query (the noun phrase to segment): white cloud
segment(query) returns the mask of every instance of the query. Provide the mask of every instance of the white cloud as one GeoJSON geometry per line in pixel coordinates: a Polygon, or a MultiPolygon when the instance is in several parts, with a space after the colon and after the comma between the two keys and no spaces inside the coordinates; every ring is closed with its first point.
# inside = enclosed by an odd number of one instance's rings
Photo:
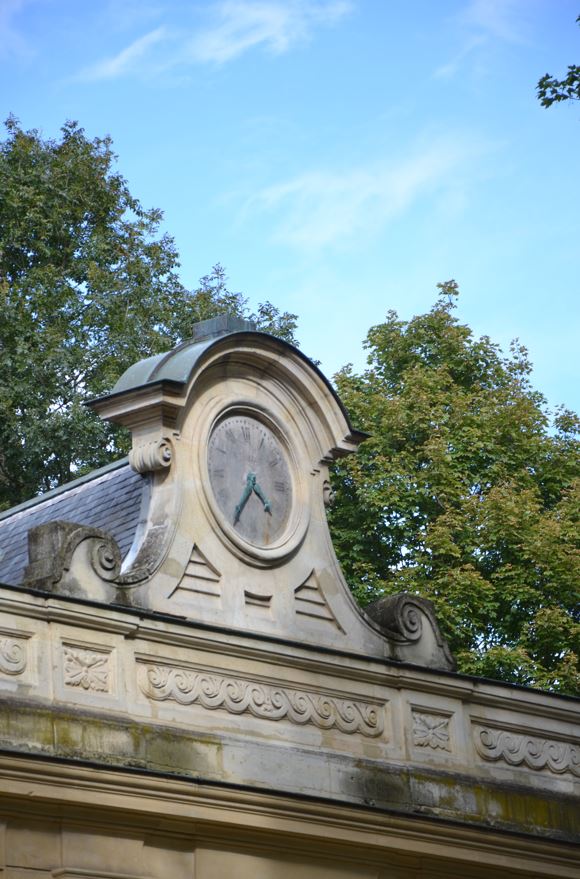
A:
{"type": "MultiPolygon", "coordinates": [[[[113,79],[126,74],[150,74],[198,64],[225,64],[253,49],[262,48],[274,54],[281,54],[311,39],[316,28],[331,25],[343,18],[352,8],[351,0],[224,0],[208,7],[207,14],[211,22],[207,27],[195,30],[173,29],[170,33],[165,27],[159,27],[137,39],[115,56],[103,60],[81,71],[76,78],[86,80],[113,79]]],[[[148,7],[150,14],[157,14],[158,6],[148,7]]],[[[127,16],[134,8],[129,2],[127,16]]]]}
{"type": "Polygon", "coordinates": [[[116,55],[100,62],[81,71],[78,76],[79,79],[90,80],[112,79],[128,73],[134,72],[152,48],[166,38],[166,32],[164,28],[160,27],[137,39],[116,55]]]}
{"type": "MultiPolygon", "coordinates": [[[[526,42],[526,27],[522,0],[471,0],[461,16],[466,24],[480,32],[496,39],[512,43],[526,42]]],[[[529,9],[530,4],[528,0],[525,7],[529,9]]]]}
{"type": "Polygon", "coordinates": [[[211,62],[222,64],[234,59],[250,49],[260,46],[275,54],[284,53],[297,44],[308,40],[316,26],[333,24],[349,12],[353,6],[345,0],[333,0],[329,2],[307,2],[303,0],[234,0],[226,0],[215,7],[216,24],[192,37],[187,48],[191,59],[200,62],[211,62]]]}
{"type": "Polygon", "coordinates": [[[457,140],[433,142],[412,156],[398,161],[381,161],[355,168],[339,171],[315,171],[306,173],[284,182],[264,188],[245,202],[244,212],[266,212],[273,216],[273,239],[301,249],[313,250],[328,246],[349,245],[368,237],[380,234],[387,224],[410,209],[416,201],[436,192],[445,197],[459,185],[457,174],[468,158],[481,152],[481,148],[457,140]]]}
{"type": "Polygon", "coordinates": [[[434,72],[434,77],[439,78],[448,78],[454,76],[459,70],[467,58],[471,54],[485,43],[486,39],[483,35],[479,35],[467,40],[463,46],[452,59],[439,67],[434,72]]]}
{"type": "Polygon", "coordinates": [[[494,43],[522,44],[528,41],[528,15],[534,0],[471,0],[452,20],[459,31],[461,43],[460,48],[451,59],[438,67],[433,74],[435,78],[449,78],[456,74],[470,61],[474,63],[482,58],[494,43]]]}

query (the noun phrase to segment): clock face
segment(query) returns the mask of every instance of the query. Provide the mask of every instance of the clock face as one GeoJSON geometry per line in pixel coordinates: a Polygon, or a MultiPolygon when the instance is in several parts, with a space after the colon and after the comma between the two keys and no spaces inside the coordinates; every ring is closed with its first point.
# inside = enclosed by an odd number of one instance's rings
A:
{"type": "Polygon", "coordinates": [[[208,459],[210,484],[217,506],[228,523],[241,538],[257,547],[267,547],[278,540],[287,527],[292,509],[293,486],[287,452],[275,433],[261,421],[254,417],[244,414],[235,414],[224,418],[214,427],[209,440],[208,459]]]}

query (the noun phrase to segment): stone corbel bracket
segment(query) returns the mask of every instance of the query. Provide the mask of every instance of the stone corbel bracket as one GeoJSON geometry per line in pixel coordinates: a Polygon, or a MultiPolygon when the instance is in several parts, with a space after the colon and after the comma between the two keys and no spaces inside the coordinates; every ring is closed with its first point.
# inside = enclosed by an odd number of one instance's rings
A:
{"type": "Polygon", "coordinates": [[[432,604],[429,600],[409,593],[402,593],[382,598],[365,608],[366,614],[379,626],[391,645],[394,659],[432,668],[452,671],[456,670],[456,663],[440,630],[432,604]]]}
{"type": "Polygon", "coordinates": [[[111,535],[99,529],[59,520],[33,527],[28,533],[29,563],[25,571],[23,585],[45,591],[107,601],[114,600],[116,593],[116,585],[121,580],[120,573],[122,560],[119,546],[111,535]]]}

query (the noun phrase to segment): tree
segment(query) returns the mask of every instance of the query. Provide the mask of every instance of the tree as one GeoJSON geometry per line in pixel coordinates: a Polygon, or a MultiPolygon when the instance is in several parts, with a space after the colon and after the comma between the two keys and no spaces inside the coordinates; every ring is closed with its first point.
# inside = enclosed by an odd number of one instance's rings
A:
{"type": "MultiPolygon", "coordinates": [[[[199,290],[187,291],[178,278],[179,259],[172,238],[158,233],[162,215],[159,210],[146,210],[130,192],[126,181],[115,169],[111,138],[89,140],[75,122],[64,125],[61,140],[43,140],[37,130],[24,131],[12,116],[6,123],[7,137],[0,148],[0,510],[119,456],[128,446],[124,433],[100,421],[84,408],[83,400],[106,391],[130,364],[151,354],[166,350],[190,335],[194,322],[225,311],[249,317],[247,299],[228,290],[224,271],[219,264],[201,280],[199,290]]],[[[263,303],[254,316],[262,327],[293,342],[297,316],[279,312],[271,303],[263,303]]]]}
{"type": "Polygon", "coordinates": [[[405,323],[391,310],[383,324],[373,327],[367,336],[368,368],[360,375],[347,366],[335,377],[338,390],[356,425],[372,434],[355,456],[340,461],[335,468],[336,502],[330,517],[335,547],[350,585],[362,605],[382,595],[406,590],[430,598],[462,671],[570,693],[579,692],[580,617],[579,613],[580,551],[578,540],[580,514],[579,419],[571,412],[561,408],[550,427],[545,401],[529,384],[530,365],[526,349],[514,342],[508,357],[487,337],[477,338],[453,316],[458,287],[453,281],[440,285],[440,295],[432,310],[405,323]]]}
{"type": "MultiPolygon", "coordinates": [[[[580,100],[580,65],[569,65],[566,77],[561,80],[556,79],[549,74],[545,74],[538,82],[537,86],[538,98],[542,106],[547,108],[556,103],[569,100],[580,100]]],[[[580,26],[580,14],[576,20],[580,26]]]]}

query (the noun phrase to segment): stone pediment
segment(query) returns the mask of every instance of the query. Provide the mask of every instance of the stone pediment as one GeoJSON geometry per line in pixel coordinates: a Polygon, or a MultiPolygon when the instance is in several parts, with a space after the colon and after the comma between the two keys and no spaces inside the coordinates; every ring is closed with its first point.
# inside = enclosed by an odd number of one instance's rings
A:
{"type": "Polygon", "coordinates": [[[52,516],[28,513],[30,559],[20,582],[29,587],[184,618],[193,622],[252,632],[319,646],[449,669],[454,665],[428,602],[409,595],[385,599],[365,614],[358,608],[345,582],[331,544],[325,510],[330,496],[329,465],[338,457],[354,452],[366,435],[354,429],[336,393],[317,367],[294,347],[277,338],[255,331],[247,321],[227,317],[198,324],[194,337],[166,354],[148,358],[128,369],[109,394],[90,403],[99,416],[130,428],[134,442],[128,462],[117,469],[118,494],[110,476],[104,517],[87,516],[97,492],[104,492],[101,476],[59,493],[52,516]],[[120,471],[132,477],[133,501],[122,517],[133,524],[130,545],[125,527],[122,547],[114,527],[106,527],[127,506],[124,489],[119,480],[120,471]],[[142,482],[138,498],[134,481],[142,482]]]}

